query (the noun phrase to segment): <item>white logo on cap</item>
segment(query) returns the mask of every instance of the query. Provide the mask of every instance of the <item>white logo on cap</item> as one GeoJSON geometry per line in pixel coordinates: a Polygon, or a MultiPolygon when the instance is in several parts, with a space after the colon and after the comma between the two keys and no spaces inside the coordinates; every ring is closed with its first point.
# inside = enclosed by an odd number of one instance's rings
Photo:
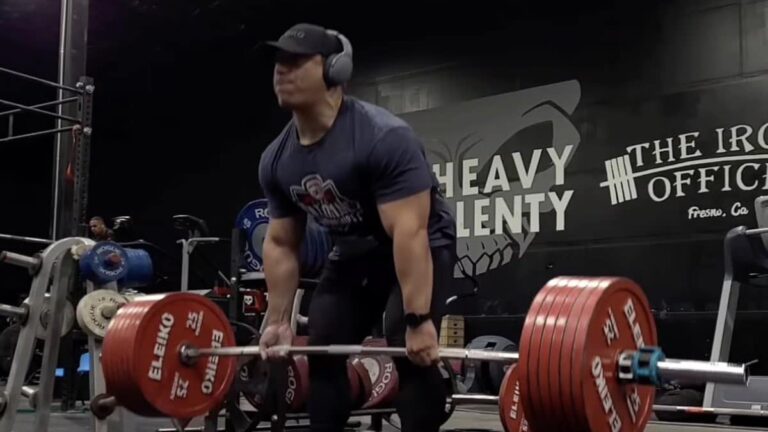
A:
{"type": "Polygon", "coordinates": [[[291,30],[286,33],[286,36],[291,37],[300,38],[304,38],[306,33],[300,30],[291,30]]]}

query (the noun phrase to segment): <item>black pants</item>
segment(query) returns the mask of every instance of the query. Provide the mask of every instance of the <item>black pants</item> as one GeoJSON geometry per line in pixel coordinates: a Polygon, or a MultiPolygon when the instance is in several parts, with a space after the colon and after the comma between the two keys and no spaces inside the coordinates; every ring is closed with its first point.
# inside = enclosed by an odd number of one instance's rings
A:
{"type": "MultiPolygon", "coordinates": [[[[342,260],[328,260],[310,304],[309,317],[309,345],[360,344],[376,325],[380,325],[384,313],[384,332],[389,346],[405,346],[405,326],[401,291],[397,281],[391,249],[370,252],[363,256],[342,260]]],[[[395,406],[401,421],[403,432],[438,432],[446,396],[438,366],[419,367],[405,357],[394,358],[399,378],[399,391],[395,406]]],[[[351,410],[351,400],[346,365],[347,358],[342,356],[310,356],[310,394],[308,406],[312,431],[343,431],[351,410]]],[[[431,311],[436,328],[439,333],[441,319],[456,259],[455,244],[432,248],[433,270],[433,286],[431,311]]]]}

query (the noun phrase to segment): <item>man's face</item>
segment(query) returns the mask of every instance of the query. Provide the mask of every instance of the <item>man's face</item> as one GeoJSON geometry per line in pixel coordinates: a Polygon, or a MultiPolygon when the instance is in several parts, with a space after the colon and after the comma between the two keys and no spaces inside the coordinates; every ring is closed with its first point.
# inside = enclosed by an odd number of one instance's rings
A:
{"type": "Polygon", "coordinates": [[[91,220],[89,223],[90,230],[93,234],[98,235],[103,234],[105,231],[105,226],[101,221],[97,220],[91,220]]]}
{"type": "Polygon", "coordinates": [[[323,78],[323,58],[319,55],[296,55],[283,52],[277,52],[273,78],[273,84],[278,103],[282,108],[293,109],[310,106],[322,98],[327,90],[323,78]]]}

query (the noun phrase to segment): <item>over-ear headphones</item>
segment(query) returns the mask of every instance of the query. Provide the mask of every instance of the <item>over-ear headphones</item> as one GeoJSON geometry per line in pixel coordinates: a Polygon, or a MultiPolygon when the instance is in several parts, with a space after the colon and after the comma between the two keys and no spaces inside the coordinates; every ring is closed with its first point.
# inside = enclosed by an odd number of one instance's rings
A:
{"type": "Polygon", "coordinates": [[[342,45],[342,52],[329,55],[325,62],[324,75],[325,80],[328,86],[331,87],[343,84],[351,79],[353,70],[353,52],[351,43],[346,37],[337,31],[328,29],[327,33],[339,39],[342,45]]]}

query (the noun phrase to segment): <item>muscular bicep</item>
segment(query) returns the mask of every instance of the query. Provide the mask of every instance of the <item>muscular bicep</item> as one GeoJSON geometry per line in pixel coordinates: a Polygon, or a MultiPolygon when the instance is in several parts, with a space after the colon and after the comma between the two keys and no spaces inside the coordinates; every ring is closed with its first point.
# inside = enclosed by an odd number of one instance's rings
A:
{"type": "Polygon", "coordinates": [[[269,243],[269,246],[273,246],[298,250],[303,239],[306,219],[303,215],[298,215],[289,217],[271,218],[267,230],[265,241],[269,243]]]}
{"type": "Polygon", "coordinates": [[[396,200],[378,204],[378,211],[384,228],[388,235],[393,238],[397,234],[404,234],[409,235],[417,233],[428,228],[428,224],[430,209],[431,195],[429,190],[427,190],[396,200]]]}

